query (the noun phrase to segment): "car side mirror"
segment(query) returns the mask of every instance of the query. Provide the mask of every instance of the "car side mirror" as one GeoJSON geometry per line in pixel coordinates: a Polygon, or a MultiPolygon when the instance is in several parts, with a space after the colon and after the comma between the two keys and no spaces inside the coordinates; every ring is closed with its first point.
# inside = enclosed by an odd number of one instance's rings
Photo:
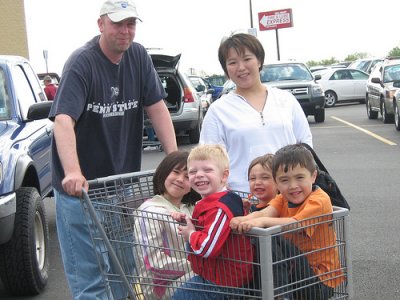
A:
{"type": "Polygon", "coordinates": [[[53,101],[42,101],[44,102],[39,102],[31,105],[29,108],[27,115],[27,119],[31,121],[34,120],[38,120],[48,118],[53,101]]]}
{"type": "Polygon", "coordinates": [[[393,83],[393,87],[400,88],[400,81],[394,81],[393,83]]]}
{"type": "Polygon", "coordinates": [[[320,80],[322,78],[320,74],[316,74],[314,78],[315,81],[320,80]]]}
{"type": "Polygon", "coordinates": [[[196,89],[198,92],[204,92],[205,90],[205,86],[201,85],[198,85],[196,89]]]}
{"type": "Polygon", "coordinates": [[[380,84],[381,82],[380,78],[376,77],[372,77],[374,78],[371,78],[371,82],[374,83],[380,84]]]}

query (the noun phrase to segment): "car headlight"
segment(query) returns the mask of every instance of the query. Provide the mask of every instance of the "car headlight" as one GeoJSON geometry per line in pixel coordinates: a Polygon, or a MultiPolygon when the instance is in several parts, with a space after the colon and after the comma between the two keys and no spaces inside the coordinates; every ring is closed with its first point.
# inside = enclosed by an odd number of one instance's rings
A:
{"type": "Polygon", "coordinates": [[[394,96],[397,89],[398,88],[393,88],[395,89],[390,89],[385,91],[385,95],[386,93],[385,97],[389,99],[393,99],[394,96]]]}
{"type": "Polygon", "coordinates": [[[321,86],[319,85],[313,85],[311,91],[313,96],[324,96],[324,92],[321,86]]]}

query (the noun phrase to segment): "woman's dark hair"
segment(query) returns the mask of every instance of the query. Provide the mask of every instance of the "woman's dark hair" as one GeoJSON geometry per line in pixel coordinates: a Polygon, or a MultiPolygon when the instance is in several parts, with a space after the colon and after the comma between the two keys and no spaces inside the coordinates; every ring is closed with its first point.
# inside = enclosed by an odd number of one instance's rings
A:
{"type": "MultiPolygon", "coordinates": [[[[190,152],[184,151],[174,151],[167,155],[161,162],[158,166],[153,176],[153,189],[154,195],[161,195],[166,192],[165,181],[174,168],[177,168],[183,170],[187,170],[187,159],[190,152]]],[[[191,189],[189,193],[183,196],[182,202],[189,205],[193,205],[202,198],[198,193],[191,189]]]]}
{"type": "Polygon", "coordinates": [[[246,49],[247,49],[255,55],[260,63],[259,71],[261,71],[264,63],[265,56],[265,52],[263,47],[260,41],[254,36],[250,34],[239,33],[231,36],[223,40],[220,45],[218,52],[218,56],[220,64],[223,69],[225,74],[228,75],[226,64],[227,57],[228,53],[231,48],[235,49],[239,55],[244,54],[246,49]]]}

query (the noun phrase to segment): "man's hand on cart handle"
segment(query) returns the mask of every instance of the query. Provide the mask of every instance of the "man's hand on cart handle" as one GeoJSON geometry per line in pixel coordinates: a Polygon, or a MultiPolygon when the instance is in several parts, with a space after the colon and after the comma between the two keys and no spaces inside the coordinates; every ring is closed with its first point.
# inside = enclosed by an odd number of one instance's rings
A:
{"type": "Polygon", "coordinates": [[[79,172],[75,172],[77,173],[68,173],[62,181],[62,185],[64,190],[68,195],[77,197],[81,197],[82,193],[82,189],[84,189],[87,193],[89,186],[89,185],[85,177],[79,172]]]}

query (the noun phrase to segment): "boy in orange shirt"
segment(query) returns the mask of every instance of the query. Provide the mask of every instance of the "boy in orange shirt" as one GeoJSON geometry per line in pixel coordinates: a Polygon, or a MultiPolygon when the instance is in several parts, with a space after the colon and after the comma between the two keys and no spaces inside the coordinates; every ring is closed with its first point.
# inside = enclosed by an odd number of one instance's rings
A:
{"type": "MultiPolygon", "coordinates": [[[[270,201],[268,206],[263,210],[254,212],[246,216],[233,218],[230,224],[231,228],[240,232],[247,232],[253,227],[269,227],[277,225],[284,225],[324,215],[326,219],[333,211],[329,196],[320,188],[314,185],[317,173],[313,157],[309,150],[297,144],[283,147],[275,153],[272,164],[272,173],[280,193],[277,197],[270,201]]],[[[308,226],[296,234],[286,234],[281,238],[273,238],[273,261],[282,260],[283,262],[274,265],[274,284],[279,287],[294,282],[298,282],[307,277],[307,281],[301,285],[310,285],[295,292],[295,298],[306,299],[328,299],[333,293],[333,289],[344,279],[339,272],[328,273],[331,271],[339,269],[340,265],[338,253],[335,246],[336,236],[333,228],[327,223],[316,224],[314,219],[305,221],[308,226]],[[300,256],[294,261],[295,266],[284,262],[288,252],[291,258],[295,254],[300,256]],[[310,252],[305,256],[300,254],[310,252]]],[[[289,291],[287,299],[293,299],[289,291]]],[[[278,293],[284,292],[282,288],[278,293]]]]}

